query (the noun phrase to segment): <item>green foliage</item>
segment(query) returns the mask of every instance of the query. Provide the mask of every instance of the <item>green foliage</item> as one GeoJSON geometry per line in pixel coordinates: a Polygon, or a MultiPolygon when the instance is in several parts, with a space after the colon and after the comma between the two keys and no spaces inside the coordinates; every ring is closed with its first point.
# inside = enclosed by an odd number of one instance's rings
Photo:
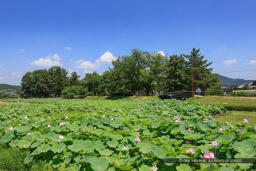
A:
{"type": "Polygon", "coordinates": [[[0,148],[0,170],[30,170],[34,171],[43,170],[52,170],[45,161],[38,161],[27,164],[24,163],[24,159],[28,159],[27,156],[29,155],[29,151],[20,149],[18,148],[0,148]]]}
{"type": "Polygon", "coordinates": [[[250,88],[248,84],[246,83],[243,87],[242,89],[245,90],[249,90],[250,88]]]}
{"type": "Polygon", "coordinates": [[[21,86],[10,85],[6,84],[0,84],[0,90],[10,90],[18,93],[21,92],[21,86]]]}
{"type": "Polygon", "coordinates": [[[52,66],[49,70],[43,69],[45,70],[35,70],[32,72],[28,72],[22,77],[22,81],[21,86],[22,84],[22,90],[24,93],[23,97],[49,97],[50,95],[51,94],[59,96],[64,88],[67,84],[67,72],[66,70],[56,66],[53,67],[52,66]]]}
{"type": "Polygon", "coordinates": [[[82,85],[88,89],[88,92],[90,92],[90,94],[97,95],[99,94],[99,88],[101,81],[101,76],[96,72],[92,72],[94,73],[87,73],[82,81],[82,85]]]}
{"type": "Polygon", "coordinates": [[[223,82],[224,86],[228,86],[226,87],[231,86],[233,86],[231,85],[237,86],[248,83],[248,84],[252,82],[252,80],[237,79],[234,79],[230,78],[220,75],[219,74],[219,79],[223,82]]]}
{"type": "Polygon", "coordinates": [[[86,96],[88,91],[88,89],[83,87],[83,86],[74,85],[74,86],[67,87],[62,90],[62,94],[64,97],[65,98],[71,99],[75,97],[82,98],[86,96]]]}
{"type": "Polygon", "coordinates": [[[25,74],[22,79],[22,89],[24,92],[24,97],[40,97],[59,96],[63,93],[65,93],[65,98],[74,98],[78,94],[69,88],[63,90],[67,87],[77,86],[80,85],[88,89],[87,95],[93,95],[122,96],[141,95],[141,93],[147,95],[154,94],[154,91],[160,92],[171,91],[191,91],[192,64],[193,65],[194,89],[200,88],[203,91],[207,91],[208,94],[219,94],[223,92],[219,89],[222,84],[216,74],[212,74],[212,68],[209,68],[212,63],[204,59],[204,56],[199,53],[200,49],[193,48],[190,54],[186,55],[173,55],[169,57],[158,53],[150,53],[136,49],[132,50],[130,55],[122,56],[113,61],[112,62],[113,67],[106,71],[101,76],[96,72],[86,74],[84,78],[80,81],[79,76],[76,72],[72,72],[70,77],[67,76],[67,71],[59,67],[55,66],[47,70],[37,70],[25,74]]]}
{"type": "MultiPolygon", "coordinates": [[[[44,99],[30,99],[26,100],[15,100],[17,101],[34,103],[29,106],[12,105],[1,106],[0,110],[0,146],[11,149],[10,147],[20,149],[26,151],[26,155],[22,156],[24,163],[20,162],[27,168],[39,161],[49,163],[53,169],[64,170],[144,170],[157,167],[160,170],[167,170],[171,168],[174,170],[199,170],[212,169],[217,170],[224,167],[222,164],[204,165],[197,163],[174,163],[171,167],[164,163],[162,159],[166,157],[179,158],[203,158],[204,153],[214,152],[216,158],[222,158],[255,157],[255,150],[256,131],[242,122],[238,128],[227,123],[222,125],[210,116],[225,112],[225,108],[212,105],[205,105],[188,101],[183,101],[165,100],[161,101],[155,100],[117,100],[113,101],[107,100],[90,101],[86,100],[44,99]],[[215,140],[219,144],[215,147],[209,145],[215,140]],[[195,153],[189,153],[185,150],[193,148],[195,153]],[[59,113],[64,115],[56,115],[59,113]],[[189,145],[186,141],[190,141],[189,145]]],[[[238,170],[251,169],[255,168],[255,164],[246,165],[236,164],[233,169],[238,170]]]]}
{"type": "Polygon", "coordinates": [[[222,96],[204,96],[206,97],[194,98],[194,101],[200,102],[206,104],[213,104],[220,105],[224,106],[227,110],[236,111],[256,111],[256,100],[255,98],[245,97],[240,97],[222,96]]]}
{"type": "Polygon", "coordinates": [[[256,93],[252,93],[240,92],[234,92],[227,94],[231,96],[244,97],[256,97],[256,93]]]}

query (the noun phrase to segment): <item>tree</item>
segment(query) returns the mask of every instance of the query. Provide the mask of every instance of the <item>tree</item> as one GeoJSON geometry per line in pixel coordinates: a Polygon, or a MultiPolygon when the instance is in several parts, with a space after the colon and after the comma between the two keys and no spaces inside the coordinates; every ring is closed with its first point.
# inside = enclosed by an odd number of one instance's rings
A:
{"type": "Polygon", "coordinates": [[[62,95],[66,98],[71,98],[69,99],[76,97],[81,98],[85,97],[88,91],[88,89],[83,87],[84,86],[75,85],[67,87],[62,90],[62,95]]]}
{"type": "Polygon", "coordinates": [[[98,89],[101,82],[101,76],[96,72],[92,72],[94,73],[87,73],[82,81],[82,84],[83,86],[88,88],[88,92],[92,94],[90,95],[97,95],[99,91],[99,89],[98,89]]]}
{"type": "Polygon", "coordinates": [[[112,79],[113,75],[111,74],[114,74],[110,71],[108,70],[104,72],[101,78],[101,82],[98,89],[99,90],[99,94],[102,95],[108,96],[111,95],[112,91],[113,93],[113,87],[115,87],[111,84],[113,84],[112,79]]]}
{"type": "Polygon", "coordinates": [[[193,67],[193,75],[194,89],[200,88],[200,89],[204,91],[208,88],[211,87],[214,82],[218,80],[219,82],[219,79],[214,79],[210,77],[213,77],[212,72],[212,68],[207,68],[213,63],[211,62],[207,63],[209,62],[206,60],[204,60],[204,56],[199,53],[201,49],[197,49],[193,48],[190,54],[191,55],[184,55],[185,59],[187,59],[186,78],[185,77],[186,81],[185,86],[187,91],[192,89],[192,83],[191,85],[192,79],[192,65],[193,67]]]}
{"type": "Polygon", "coordinates": [[[34,70],[32,73],[30,72],[27,73],[23,76],[21,86],[22,84],[22,89],[24,92],[24,96],[29,97],[49,97],[50,91],[49,81],[48,74],[47,70],[34,70]]]}
{"type": "Polygon", "coordinates": [[[246,83],[243,87],[242,89],[245,90],[249,90],[250,88],[248,84],[246,83]]]}
{"type": "Polygon", "coordinates": [[[179,55],[171,55],[167,64],[166,81],[166,86],[167,84],[166,90],[169,91],[175,91],[186,90],[188,86],[186,86],[186,71],[189,70],[185,67],[187,67],[187,63],[184,58],[183,55],[177,56],[179,55]]]}
{"type": "Polygon", "coordinates": [[[70,86],[75,85],[79,85],[79,79],[80,77],[75,71],[71,73],[70,82],[69,84],[70,86]]]}
{"type": "Polygon", "coordinates": [[[135,48],[132,52],[131,56],[123,56],[112,62],[113,66],[113,70],[112,68],[111,71],[113,74],[113,90],[112,94],[115,95],[132,95],[136,93],[139,93],[143,88],[142,89],[142,84],[140,80],[142,70],[145,69],[145,57],[146,53],[136,49],[135,48]]]}
{"type": "Polygon", "coordinates": [[[141,79],[143,86],[143,87],[146,91],[146,94],[149,95],[149,91],[150,92],[154,89],[158,91],[163,91],[165,88],[165,75],[166,69],[167,57],[166,55],[164,56],[158,53],[151,54],[147,52],[144,52],[146,58],[145,63],[145,70],[149,70],[146,72],[141,72],[141,77],[146,79],[145,80],[141,79]],[[145,84],[145,81],[147,81],[147,84],[145,84]]]}
{"type": "Polygon", "coordinates": [[[49,78],[49,83],[51,87],[51,94],[57,95],[57,96],[61,95],[61,91],[68,85],[68,80],[67,76],[68,72],[64,69],[58,66],[54,66],[52,67],[48,70],[49,78]]]}

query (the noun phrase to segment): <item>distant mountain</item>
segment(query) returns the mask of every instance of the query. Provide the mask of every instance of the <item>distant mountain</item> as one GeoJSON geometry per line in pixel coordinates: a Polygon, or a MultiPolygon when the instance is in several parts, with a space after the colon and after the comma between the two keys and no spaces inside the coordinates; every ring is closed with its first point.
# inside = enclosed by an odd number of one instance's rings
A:
{"type": "Polygon", "coordinates": [[[219,75],[220,80],[223,81],[224,86],[238,85],[237,86],[244,84],[253,82],[251,81],[253,80],[238,79],[234,79],[219,75]]]}
{"type": "Polygon", "coordinates": [[[12,85],[4,84],[0,84],[0,90],[15,90],[16,92],[20,92],[21,90],[21,86],[12,85]]]}

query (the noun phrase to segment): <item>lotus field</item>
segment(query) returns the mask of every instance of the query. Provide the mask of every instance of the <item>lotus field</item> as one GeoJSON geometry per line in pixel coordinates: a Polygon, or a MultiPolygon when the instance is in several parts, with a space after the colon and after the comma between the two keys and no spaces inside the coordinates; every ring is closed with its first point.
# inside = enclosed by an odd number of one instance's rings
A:
{"type": "Polygon", "coordinates": [[[89,170],[102,171],[106,170],[110,171],[119,170],[139,170],[143,171],[170,170],[186,171],[193,170],[219,170],[223,171],[242,170],[252,170],[256,169],[256,163],[184,163],[180,162],[170,163],[165,162],[164,158],[182,158],[205,159],[211,161],[229,158],[256,158],[256,129],[247,125],[247,120],[241,120],[241,124],[233,125],[227,123],[222,125],[217,121],[214,120],[214,115],[221,113],[225,113],[225,108],[212,105],[204,105],[197,103],[183,101],[165,100],[161,101],[157,100],[78,100],[44,99],[30,99],[28,100],[15,100],[30,104],[28,105],[11,104],[0,106],[0,146],[4,148],[19,148],[29,150],[30,154],[24,159],[24,163],[28,164],[33,161],[47,161],[51,166],[53,170],[89,170]]]}

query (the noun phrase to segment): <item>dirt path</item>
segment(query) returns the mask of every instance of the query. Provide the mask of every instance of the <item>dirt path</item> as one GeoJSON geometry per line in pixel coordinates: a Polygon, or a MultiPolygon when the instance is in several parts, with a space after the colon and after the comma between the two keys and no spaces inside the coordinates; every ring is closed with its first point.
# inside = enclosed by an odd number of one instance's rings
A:
{"type": "Polygon", "coordinates": [[[0,101],[0,105],[10,105],[14,104],[21,105],[30,105],[30,103],[14,102],[4,102],[0,101]]]}

